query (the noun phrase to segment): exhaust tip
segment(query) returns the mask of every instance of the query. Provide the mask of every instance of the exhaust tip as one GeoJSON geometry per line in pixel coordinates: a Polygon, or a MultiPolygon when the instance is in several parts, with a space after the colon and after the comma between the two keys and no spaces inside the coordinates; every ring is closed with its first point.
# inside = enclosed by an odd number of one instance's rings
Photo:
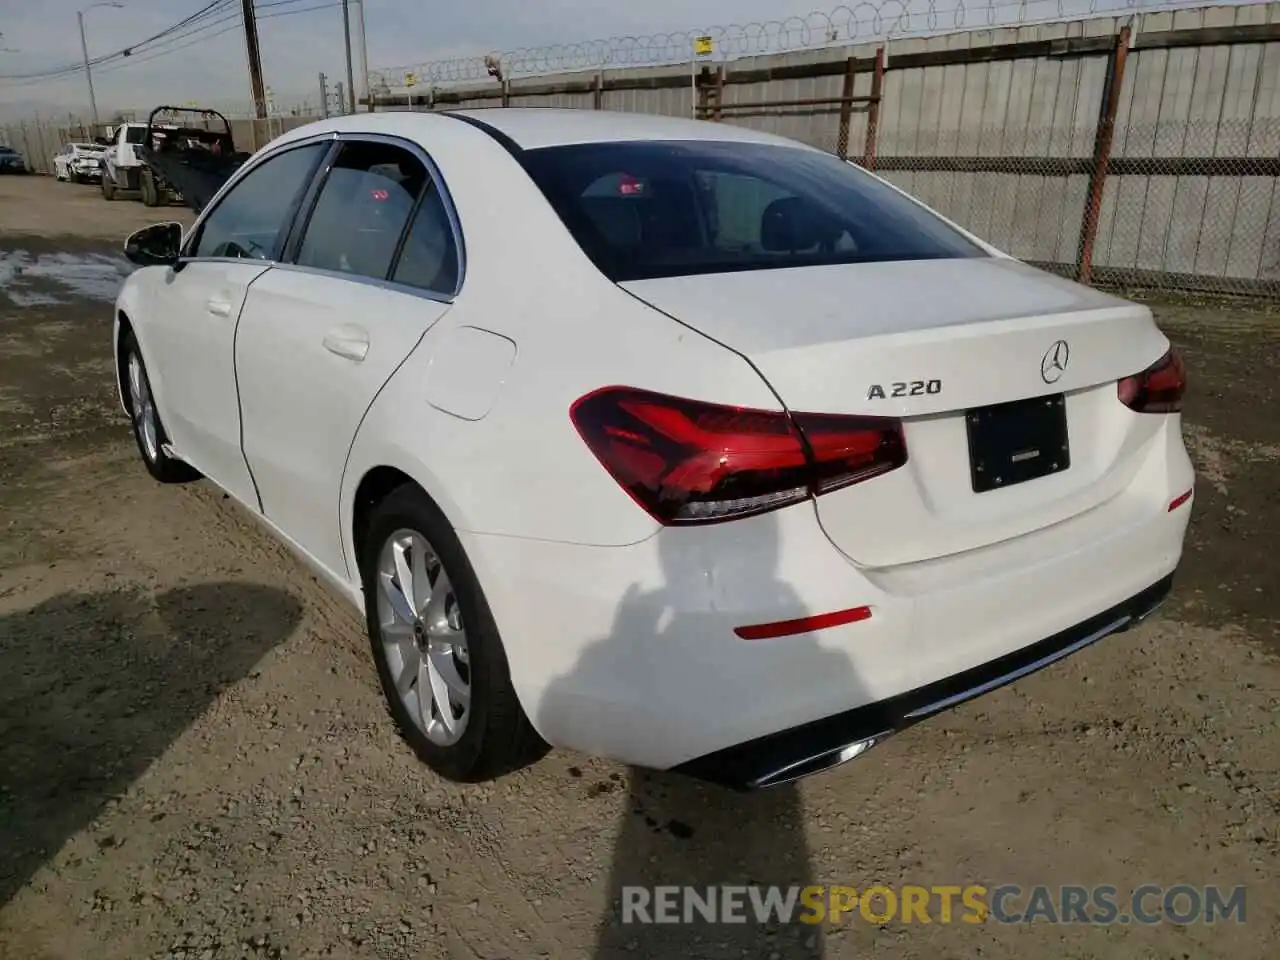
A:
{"type": "Polygon", "coordinates": [[[837,748],[825,751],[792,763],[759,777],[749,785],[751,789],[771,787],[794,782],[812,775],[833,769],[855,759],[892,735],[893,731],[886,731],[881,733],[852,742],[837,748]]]}

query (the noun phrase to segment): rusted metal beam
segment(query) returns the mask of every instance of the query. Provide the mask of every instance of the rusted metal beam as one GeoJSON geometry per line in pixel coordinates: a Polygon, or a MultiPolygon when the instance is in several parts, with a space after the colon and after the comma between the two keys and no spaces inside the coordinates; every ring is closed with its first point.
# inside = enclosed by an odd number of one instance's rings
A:
{"type": "Polygon", "coordinates": [[[871,96],[873,100],[868,112],[862,166],[868,170],[875,170],[880,99],[882,94],[885,65],[885,55],[884,46],[877,48],[874,60],[874,68],[872,76],[871,96]]]}
{"type": "Polygon", "coordinates": [[[849,137],[852,113],[855,77],[856,73],[856,58],[852,57],[847,58],[842,90],[840,115],[837,142],[837,154],[841,160],[847,159],[849,137]]]}
{"type": "MultiPolygon", "coordinates": [[[[721,105],[724,110],[783,108],[826,106],[860,103],[872,103],[875,98],[868,96],[846,98],[840,97],[823,97],[786,100],[738,101],[721,105]]],[[[699,109],[712,109],[708,107],[699,109]]]]}
{"type": "Polygon", "coordinates": [[[1125,26],[1117,36],[1109,58],[1095,140],[1089,191],[1082,218],[1078,254],[1078,266],[1077,279],[1082,283],[1088,283],[1091,277],[1094,248],[1113,141],[1115,123],[1123,81],[1131,30],[1125,26]]]}
{"type": "MultiPolygon", "coordinates": [[[[1091,176],[1096,166],[1094,157],[973,156],[896,155],[876,157],[876,166],[879,171],[910,171],[926,173],[987,173],[1046,177],[1091,176]]],[[[1280,177],[1280,156],[1120,157],[1111,156],[1107,162],[1108,176],[1189,177],[1280,177]]]]}

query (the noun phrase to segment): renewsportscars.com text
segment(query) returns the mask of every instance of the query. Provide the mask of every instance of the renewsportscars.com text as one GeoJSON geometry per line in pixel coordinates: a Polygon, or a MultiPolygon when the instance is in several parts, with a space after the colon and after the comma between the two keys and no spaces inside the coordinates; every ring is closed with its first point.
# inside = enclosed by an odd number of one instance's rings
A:
{"type": "Polygon", "coordinates": [[[967,885],[918,886],[801,886],[622,887],[622,923],[836,923],[861,921],[869,923],[1035,923],[1099,925],[1129,924],[1246,922],[1246,888],[1182,884],[1166,887],[1148,883],[1123,894],[1111,885],[967,885]]]}

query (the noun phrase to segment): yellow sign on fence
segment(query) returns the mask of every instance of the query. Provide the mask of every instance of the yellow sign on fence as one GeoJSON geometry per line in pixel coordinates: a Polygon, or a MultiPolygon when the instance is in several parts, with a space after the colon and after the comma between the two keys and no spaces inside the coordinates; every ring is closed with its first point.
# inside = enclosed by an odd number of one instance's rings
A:
{"type": "Polygon", "coordinates": [[[417,83],[417,78],[415,73],[405,73],[405,86],[412,89],[417,83]]]}
{"type": "Polygon", "coordinates": [[[714,42],[712,36],[700,36],[695,38],[694,43],[694,49],[695,55],[700,57],[709,56],[714,53],[714,42]]]}

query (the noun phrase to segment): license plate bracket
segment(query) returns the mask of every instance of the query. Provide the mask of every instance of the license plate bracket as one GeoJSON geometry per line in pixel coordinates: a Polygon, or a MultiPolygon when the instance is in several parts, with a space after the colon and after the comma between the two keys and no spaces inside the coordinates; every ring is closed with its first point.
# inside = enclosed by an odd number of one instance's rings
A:
{"type": "Polygon", "coordinates": [[[1070,465],[1070,451],[1064,395],[1056,394],[975,408],[966,411],[966,426],[968,439],[972,488],[977,493],[1001,489],[1066,470],[1070,465]]]}

